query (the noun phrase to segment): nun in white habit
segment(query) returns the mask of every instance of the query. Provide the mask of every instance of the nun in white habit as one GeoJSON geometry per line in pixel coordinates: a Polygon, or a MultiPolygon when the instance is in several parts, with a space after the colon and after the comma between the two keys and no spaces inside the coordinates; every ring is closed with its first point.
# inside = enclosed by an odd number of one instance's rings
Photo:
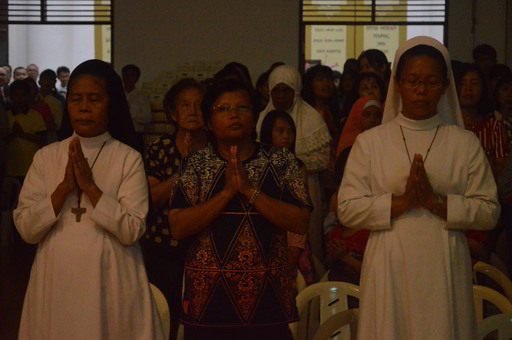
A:
{"type": "Polygon", "coordinates": [[[36,153],[21,190],[18,206],[14,213],[16,227],[25,241],[38,245],[24,302],[19,334],[19,340],[34,339],[50,340],[59,339],[130,339],[134,340],[163,339],[161,326],[146,274],[138,240],[145,231],[145,220],[148,210],[148,195],[147,182],[141,154],[131,147],[137,147],[134,131],[120,78],[106,62],[90,59],[76,67],[69,80],[66,113],[73,128],[73,136],[45,147],[36,153]]]}
{"type": "Polygon", "coordinates": [[[495,227],[500,211],[496,187],[492,173],[479,141],[473,133],[464,130],[447,49],[436,40],[428,37],[417,37],[407,41],[397,50],[384,113],[383,124],[359,135],[351,151],[338,195],[338,212],[341,223],[347,227],[371,230],[363,262],[361,281],[362,290],[358,336],[360,340],[476,339],[476,323],[472,295],[472,269],[464,229],[487,230],[495,227]]]}
{"type": "Polygon", "coordinates": [[[318,258],[323,258],[322,241],[322,221],[321,210],[322,194],[319,173],[328,169],[330,158],[331,139],[328,128],[321,114],[300,97],[301,87],[301,77],[297,69],[288,65],[282,65],[275,68],[269,76],[270,101],[265,109],[260,113],[256,128],[259,136],[263,120],[270,111],[278,109],[288,112],[296,125],[296,140],[295,149],[297,157],[305,163],[308,174],[308,188],[314,208],[310,216],[310,226],[308,233],[313,252],[318,258]]]}

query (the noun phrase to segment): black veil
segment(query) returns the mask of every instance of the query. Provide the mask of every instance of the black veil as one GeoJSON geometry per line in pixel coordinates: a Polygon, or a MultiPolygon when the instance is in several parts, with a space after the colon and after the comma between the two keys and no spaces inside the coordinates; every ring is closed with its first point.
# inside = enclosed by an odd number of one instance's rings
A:
{"type": "MultiPolygon", "coordinates": [[[[112,137],[140,152],[143,156],[143,146],[137,137],[130,114],[128,104],[121,79],[109,63],[96,59],[92,59],[84,62],[77,66],[73,71],[70,76],[68,84],[68,93],[69,93],[75,81],[82,75],[91,75],[105,80],[109,98],[108,115],[108,124],[107,128],[112,137]]],[[[59,136],[60,140],[70,137],[73,132],[71,125],[67,108],[67,97],[59,136]]]]}

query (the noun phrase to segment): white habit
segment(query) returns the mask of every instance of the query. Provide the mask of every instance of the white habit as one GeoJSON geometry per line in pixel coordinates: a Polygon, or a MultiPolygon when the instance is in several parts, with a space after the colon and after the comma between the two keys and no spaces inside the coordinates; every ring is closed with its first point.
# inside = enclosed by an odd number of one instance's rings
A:
{"type": "Polygon", "coordinates": [[[372,230],[364,256],[361,278],[362,297],[360,303],[360,317],[358,331],[358,339],[400,340],[439,339],[447,340],[474,339],[476,324],[472,294],[472,271],[468,246],[464,233],[466,229],[490,229],[495,226],[500,212],[496,187],[492,173],[479,141],[474,134],[455,125],[443,125],[440,113],[429,119],[418,121],[409,119],[400,114],[394,120],[359,135],[351,151],[338,195],[338,212],[341,223],[345,226],[372,230]],[[425,158],[427,150],[439,125],[441,125],[425,163],[426,172],[434,192],[447,196],[447,222],[425,209],[413,209],[391,220],[391,195],[403,195],[410,168],[410,163],[400,130],[402,125],[411,160],[416,152],[425,158]]]}
{"type": "Polygon", "coordinates": [[[145,230],[145,220],[148,209],[148,196],[147,183],[140,153],[105,134],[91,138],[79,138],[85,156],[91,166],[104,141],[107,141],[92,170],[94,180],[103,193],[94,209],[86,195],[82,194],[81,206],[86,208],[86,213],[81,216],[81,222],[76,222],[76,217],[70,210],[77,205],[77,190],[68,195],[59,215],[55,217],[50,195],[63,179],[68,157],[68,149],[71,138],[50,145],[37,152],[25,180],[14,216],[16,226],[25,241],[38,245],[25,298],[19,334],[19,339],[162,339],[161,327],[148,282],[138,241],[145,230]]]}

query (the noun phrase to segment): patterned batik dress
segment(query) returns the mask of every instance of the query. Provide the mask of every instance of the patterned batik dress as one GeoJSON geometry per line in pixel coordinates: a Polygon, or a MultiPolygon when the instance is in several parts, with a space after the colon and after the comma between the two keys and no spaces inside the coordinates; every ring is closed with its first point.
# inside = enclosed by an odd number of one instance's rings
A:
{"type": "MultiPolygon", "coordinates": [[[[205,229],[196,237],[188,251],[185,267],[185,290],[183,304],[182,323],[194,326],[250,326],[284,324],[298,320],[295,304],[294,278],[290,274],[287,258],[287,236],[286,231],[270,223],[241,195],[237,194],[228,204],[223,212],[205,229]]],[[[287,150],[258,143],[254,154],[243,163],[252,184],[260,188],[261,192],[273,198],[302,207],[311,207],[303,175],[299,170],[295,156],[287,150]]],[[[218,153],[213,146],[208,146],[188,158],[172,199],[170,209],[185,208],[201,203],[218,194],[224,187],[227,162],[218,153]]]]}

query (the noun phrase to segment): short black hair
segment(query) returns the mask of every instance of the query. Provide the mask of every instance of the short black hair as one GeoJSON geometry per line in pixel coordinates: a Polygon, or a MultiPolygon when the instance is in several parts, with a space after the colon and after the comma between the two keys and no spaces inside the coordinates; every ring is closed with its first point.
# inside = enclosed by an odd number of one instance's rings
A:
{"type": "Polygon", "coordinates": [[[445,82],[448,78],[448,67],[445,59],[442,53],[438,50],[432,46],[420,44],[411,48],[403,53],[400,58],[397,64],[396,73],[396,79],[400,80],[406,61],[412,57],[427,56],[433,59],[438,63],[441,69],[445,82]]]}
{"type": "Polygon", "coordinates": [[[218,98],[225,93],[228,93],[240,91],[246,92],[250,99],[251,104],[252,108],[252,113],[255,120],[257,112],[253,111],[258,109],[258,100],[253,89],[243,82],[236,79],[227,78],[229,79],[218,80],[214,82],[206,92],[202,102],[201,107],[205,123],[208,124],[211,120],[213,105],[218,98]]]}
{"type": "Polygon", "coordinates": [[[21,66],[16,67],[13,71],[13,76],[16,72],[16,71],[24,69],[22,70],[26,70],[26,68],[21,66]]]}
{"type": "Polygon", "coordinates": [[[244,83],[253,90],[253,85],[249,70],[246,66],[238,62],[233,61],[225,65],[223,69],[218,72],[214,75],[214,80],[219,81],[223,79],[235,78],[244,83]]]}
{"type": "Polygon", "coordinates": [[[366,79],[370,78],[374,80],[377,84],[380,90],[381,97],[380,100],[382,102],[384,101],[387,95],[387,88],[385,83],[383,79],[378,74],[371,72],[362,72],[364,73],[359,73],[356,78],[354,83],[353,90],[357,96],[356,101],[359,97],[359,87],[361,82],[366,79]]]}
{"type": "Polygon", "coordinates": [[[126,64],[122,69],[121,73],[130,72],[128,71],[133,71],[136,75],[137,79],[139,79],[141,74],[141,70],[140,69],[137,65],[133,64],[126,64]]]}
{"type": "MultiPolygon", "coordinates": [[[[164,108],[169,108],[171,111],[176,109],[177,100],[180,94],[184,91],[188,89],[197,89],[204,93],[204,90],[201,84],[195,80],[191,78],[183,78],[172,86],[166,93],[163,100],[163,104],[164,108]]],[[[171,123],[175,123],[173,120],[171,123]]]]}
{"type": "Polygon", "coordinates": [[[368,62],[373,68],[378,69],[382,66],[389,66],[389,63],[385,53],[380,50],[376,49],[369,49],[367,50],[362,52],[360,56],[358,58],[358,62],[360,63],[362,58],[366,58],[368,62]]]}
{"type": "Polygon", "coordinates": [[[11,95],[16,91],[17,91],[21,90],[30,95],[31,93],[30,85],[26,82],[22,80],[15,80],[10,86],[10,91],[11,95]]]}
{"type": "MultiPolygon", "coordinates": [[[[294,134],[296,139],[296,127],[292,117],[286,111],[278,110],[272,110],[266,115],[262,122],[260,132],[260,142],[271,145],[273,144],[272,131],[276,121],[278,118],[283,119],[288,122],[292,128],[294,134]]],[[[295,154],[295,142],[291,150],[295,154]]]]}
{"type": "Polygon", "coordinates": [[[54,70],[49,69],[47,69],[40,73],[39,78],[41,79],[45,77],[50,77],[53,79],[51,80],[56,80],[57,76],[57,75],[54,70]]]}
{"type": "Polygon", "coordinates": [[[61,73],[70,73],[70,69],[68,67],[64,66],[61,66],[57,68],[56,73],[58,77],[61,73]]]}
{"type": "Polygon", "coordinates": [[[474,61],[478,61],[476,60],[483,55],[487,55],[492,56],[495,60],[497,57],[497,51],[491,45],[487,44],[481,44],[479,45],[473,49],[472,54],[474,61]]]}
{"type": "Polygon", "coordinates": [[[496,109],[500,110],[503,108],[501,108],[498,100],[498,96],[500,88],[506,85],[512,85],[512,74],[509,73],[502,76],[502,77],[498,79],[494,88],[493,94],[494,102],[495,100],[496,109]]]}

